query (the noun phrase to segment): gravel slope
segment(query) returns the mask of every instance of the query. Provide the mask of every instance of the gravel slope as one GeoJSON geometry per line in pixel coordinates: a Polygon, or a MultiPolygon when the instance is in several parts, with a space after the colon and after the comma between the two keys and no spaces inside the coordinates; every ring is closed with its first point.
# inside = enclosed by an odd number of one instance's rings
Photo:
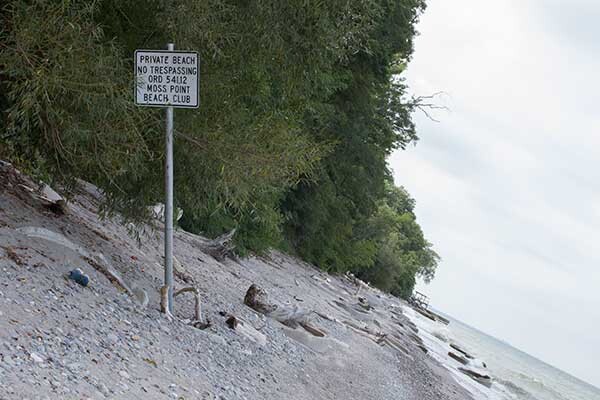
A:
{"type": "MultiPolygon", "coordinates": [[[[81,193],[70,202],[67,215],[59,215],[40,204],[21,185],[36,186],[9,165],[0,166],[0,311],[0,399],[180,399],[396,399],[419,400],[468,399],[468,394],[422,350],[413,324],[401,313],[406,304],[371,289],[362,289],[363,305],[359,304],[356,288],[347,278],[329,276],[303,262],[275,251],[267,257],[219,262],[201,251],[206,239],[178,230],[175,234],[175,254],[182,265],[182,272],[201,292],[203,313],[213,324],[203,331],[179,321],[169,321],[159,311],[159,289],[162,284],[162,244],[161,223],[155,222],[157,229],[146,227],[138,242],[118,220],[100,220],[97,210],[99,195],[91,185],[83,185],[81,193]],[[273,301],[317,311],[329,319],[313,315],[313,323],[328,334],[323,338],[314,337],[301,328],[291,329],[246,307],[242,302],[246,290],[253,282],[266,289],[273,301]],[[150,300],[146,308],[93,267],[99,262],[117,271],[130,286],[145,290],[150,300]],[[90,276],[90,286],[83,287],[64,277],[76,266],[90,276]],[[230,329],[220,313],[237,316],[243,327],[230,329]],[[365,332],[385,332],[396,345],[375,342],[383,338],[365,332]]],[[[176,315],[180,320],[193,316],[193,300],[184,295],[175,302],[176,315]]],[[[178,286],[188,285],[177,277],[178,286]]]]}

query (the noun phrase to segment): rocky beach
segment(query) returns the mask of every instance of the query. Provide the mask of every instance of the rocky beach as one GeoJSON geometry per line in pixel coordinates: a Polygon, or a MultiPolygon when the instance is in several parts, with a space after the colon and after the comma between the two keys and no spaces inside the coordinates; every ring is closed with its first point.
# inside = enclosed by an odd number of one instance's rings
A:
{"type": "Polygon", "coordinates": [[[160,290],[163,280],[163,251],[162,224],[158,219],[145,226],[126,224],[117,216],[101,220],[98,208],[102,195],[91,185],[80,182],[75,196],[66,202],[52,189],[38,184],[6,162],[0,166],[0,266],[3,278],[0,287],[0,399],[165,399],[381,399],[448,400],[471,399],[471,395],[429,352],[420,329],[406,316],[412,309],[403,301],[366,286],[350,276],[331,276],[297,259],[276,251],[261,257],[217,259],[210,255],[210,240],[177,229],[175,233],[176,289],[189,286],[198,290],[201,308],[201,321],[195,320],[195,297],[185,292],[175,299],[173,319],[160,312],[160,290]],[[316,332],[297,324],[281,323],[274,314],[265,315],[244,304],[244,297],[251,284],[259,286],[280,311],[299,312],[316,332]],[[78,268],[89,280],[86,287],[69,278],[71,271],[78,268]]]}

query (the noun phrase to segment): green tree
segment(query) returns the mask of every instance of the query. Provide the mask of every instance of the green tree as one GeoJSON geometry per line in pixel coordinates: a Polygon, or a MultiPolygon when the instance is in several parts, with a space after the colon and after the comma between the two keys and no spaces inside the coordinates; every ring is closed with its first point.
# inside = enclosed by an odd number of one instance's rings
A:
{"type": "Polygon", "coordinates": [[[411,115],[419,103],[407,95],[408,89],[400,76],[412,54],[416,21],[425,8],[424,0],[257,0],[252,2],[232,0],[179,1],[101,0],[90,2],[31,0],[8,0],[0,10],[0,155],[18,162],[21,166],[70,187],[77,177],[92,181],[106,194],[105,211],[118,211],[129,218],[144,218],[149,205],[163,200],[163,111],[133,106],[133,53],[136,48],[160,48],[173,41],[179,49],[199,50],[201,61],[200,109],[176,110],[175,153],[175,204],[185,210],[180,226],[212,237],[237,227],[236,241],[240,252],[263,251],[275,245],[284,248],[329,271],[362,271],[391,291],[404,295],[414,284],[415,275],[431,278],[438,260],[414,219],[414,202],[404,190],[392,188],[386,159],[393,150],[404,148],[418,139],[411,115]]]}
{"type": "Polygon", "coordinates": [[[338,67],[344,83],[330,97],[326,106],[307,114],[307,128],[319,140],[327,140],[336,143],[335,149],[325,159],[316,181],[303,182],[288,194],[282,204],[286,219],[285,233],[290,244],[302,257],[329,270],[340,271],[354,269],[362,264],[369,265],[373,247],[365,245],[355,232],[377,209],[377,201],[384,196],[386,179],[390,177],[386,159],[393,150],[404,147],[418,138],[410,115],[417,105],[406,97],[406,86],[396,74],[409,59],[413,49],[412,40],[415,34],[414,26],[425,5],[422,0],[399,1],[373,1],[371,22],[367,40],[369,47],[355,52],[338,67]]]}
{"type": "Polygon", "coordinates": [[[372,240],[375,245],[375,260],[372,266],[360,269],[356,271],[359,276],[379,288],[392,294],[406,298],[412,293],[417,277],[423,278],[425,282],[429,282],[434,276],[439,261],[439,257],[432,248],[431,244],[426,240],[413,212],[415,203],[403,187],[395,187],[389,182],[386,186],[386,197],[379,202],[377,210],[361,230],[360,234],[372,240]]]}

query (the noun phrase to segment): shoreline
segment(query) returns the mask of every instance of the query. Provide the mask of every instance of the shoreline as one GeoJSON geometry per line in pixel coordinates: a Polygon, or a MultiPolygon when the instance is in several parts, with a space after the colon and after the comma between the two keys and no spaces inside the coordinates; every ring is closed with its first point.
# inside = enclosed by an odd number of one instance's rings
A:
{"type": "Polygon", "coordinates": [[[472,354],[468,349],[469,343],[459,343],[452,335],[452,321],[447,325],[439,321],[433,321],[415,308],[408,305],[404,312],[410,320],[418,326],[425,345],[434,359],[448,371],[456,382],[469,392],[474,399],[505,399],[501,395],[507,391],[498,387],[498,383],[487,367],[484,360],[478,359],[476,354],[472,354]],[[499,388],[502,392],[498,392],[499,388]]]}

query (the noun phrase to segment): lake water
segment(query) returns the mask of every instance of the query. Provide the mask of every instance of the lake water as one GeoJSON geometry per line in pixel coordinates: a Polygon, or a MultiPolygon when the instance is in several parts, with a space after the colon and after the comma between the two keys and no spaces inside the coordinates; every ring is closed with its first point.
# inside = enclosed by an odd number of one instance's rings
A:
{"type": "Polygon", "coordinates": [[[590,400],[600,400],[600,390],[513,347],[450,317],[450,323],[447,327],[431,321],[407,308],[406,313],[420,329],[420,333],[432,356],[449,369],[455,378],[472,393],[476,400],[590,400]],[[458,371],[459,364],[446,355],[449,350],[449,343],[456,343],[488,366],[485,370],[493,379],[492,387],[488,388],[474,381],[458,371]]]}

